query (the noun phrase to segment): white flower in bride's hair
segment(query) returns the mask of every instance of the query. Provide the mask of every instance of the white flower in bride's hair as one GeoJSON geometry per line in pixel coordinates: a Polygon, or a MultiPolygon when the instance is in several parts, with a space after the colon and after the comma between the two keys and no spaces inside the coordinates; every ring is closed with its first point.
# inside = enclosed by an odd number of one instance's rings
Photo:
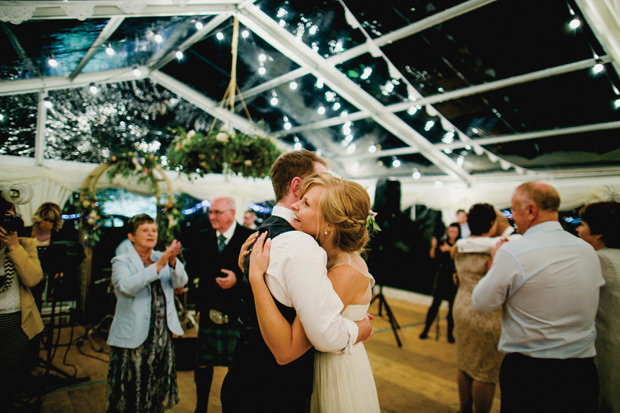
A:
{"type": "Polygon", "coordinates": [[[220,141],[221,142],[227,142],[229,138],[229,136],[227,133],[223,132],[219,132],[216,136],[216,140],[220,141]]]}

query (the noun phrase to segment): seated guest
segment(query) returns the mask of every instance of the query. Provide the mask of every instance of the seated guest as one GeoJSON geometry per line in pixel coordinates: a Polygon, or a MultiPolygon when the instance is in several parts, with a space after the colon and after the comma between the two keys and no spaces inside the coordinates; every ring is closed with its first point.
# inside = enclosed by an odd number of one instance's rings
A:
{"type": "Polygon", "coordinates": [[[157,225],[151,217],[145,214],[139,214],[130,219],[128,236],[135,246],[132,252],[112,258],[112,281],[117,299],[116,308],[108,339],[110,345],[107,398],[107,412],[159,412],[178,404],[175,361],[171,332],[179,336],[184,333],[174,306],[174,288],[183,287],[187,282],[188,278],[183,265],[177,258],[181,245],[175,239],[164,252],[153,252],[158,236],[157,225]]]}
{"type": "Polygon", "coordinates": [[[495,389],[503,356],[497,349],[501,328],[501,308],[487,315],[478,314],[472,307],[472,291],[488,270],[491,259],[491,250],[497,241],[492,238],[496,233],[496,212],[491,204],[475,204],[470,208],[467,219],[471,234],[469,238],[458,240],[455,247],[455,266],[459,281],[459,286],[454,305],[454,315],[458,373],[457,377],[461,412],[490,412],[492,406],[495,389]]]}
{"type": "Polygon", "coordinates": [[[597,334],[595,344],[597,354],[595,358],[600,380],[599,413],[620,412],[620,262],[620,202],[598,202],[584,206],[580,211],[581,224],[577,229],[579,237],[593,246],[599,258],[605,285],[600,288],[599,304],[596,319],[596,328],[597,334]]]}
{"type": "Polygon", "coordinates": [[[500,371],[501,409],[503,413],[542,412],[596,412],[598,401],[598,376],[593,357],[596,353],[594,344],[596,336],[595,319],[599,298],[599,289],[604,283],[599,262],[593,247],[564,230],[558,221],[560,198],[556,190],[548,184],[533,181],[520,184],[513,193],[511,203],[513,217],[522,238],[503,243],[496,251],[491,269],[473,290],[472,299],[474,309],[481,314],[487,314],[502,308],[502,324],[499,348],[505,355],[500,371]]]}
{"type": "Polygon", "coordinates": [[[43,274],[38,257],[34,239],[16,236],[20,219],[15,220],[15,206],[0,196],[0,357],[0,411],[13,411],[12,399],[23,384],[26,373],[28,341],[44,330],[43,324],[30,289],[42,280],[43,274]]]}

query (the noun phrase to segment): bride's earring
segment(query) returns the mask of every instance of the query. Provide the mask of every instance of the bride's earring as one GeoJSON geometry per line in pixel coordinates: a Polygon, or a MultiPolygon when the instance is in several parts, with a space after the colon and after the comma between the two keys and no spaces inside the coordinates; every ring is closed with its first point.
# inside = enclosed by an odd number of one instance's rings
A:
{"type": "Polygon", "coordinates": [[[328,233],[327,229],[324,230],[324,235],[327,235],[328,233]]]}

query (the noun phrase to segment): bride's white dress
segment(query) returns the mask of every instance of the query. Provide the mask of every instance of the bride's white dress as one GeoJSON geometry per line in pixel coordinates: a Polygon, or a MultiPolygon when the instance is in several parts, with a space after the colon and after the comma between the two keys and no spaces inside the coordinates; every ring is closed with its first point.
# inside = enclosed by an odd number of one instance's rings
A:
{"type": "MultiPolygon", "coordinates": [[[[331,353],[315,352],[314,382],[311,405],[311,413],[339,413],[380,412],[375,382],[367,354],[363,343],[356,343],[352,349],[352,354],[339,355],[331,353]]],[[[368,272],[365,262],[358,254],[348,254],[339,262],[335,263],[331,268],[340,265],[349,265],[369,278],[369,290],[374,284],[374,280],[368,272]]],[[[347,306],[342,313],[343,317],[355,321],[363,319],[367,312],[370,303],[347,306]]]]}

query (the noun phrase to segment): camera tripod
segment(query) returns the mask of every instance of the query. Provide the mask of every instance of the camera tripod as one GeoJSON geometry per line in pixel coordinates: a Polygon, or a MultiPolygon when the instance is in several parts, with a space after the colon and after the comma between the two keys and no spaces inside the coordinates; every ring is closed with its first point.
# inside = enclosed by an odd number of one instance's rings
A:
{"type": "Polygon", "coordinates": [[[386,311],[388,321],[390,324],[396,340],[399,347],[403,347],[397,331],[401,327],[396,320],[392,311],[388,303],[386,298],[383,293],[383,285],[379,285],[379,292],[371,299],[370,306],[376,300],[378,300],[378,315],[383,318],[383,309],[387,310],[386,311]]]}

